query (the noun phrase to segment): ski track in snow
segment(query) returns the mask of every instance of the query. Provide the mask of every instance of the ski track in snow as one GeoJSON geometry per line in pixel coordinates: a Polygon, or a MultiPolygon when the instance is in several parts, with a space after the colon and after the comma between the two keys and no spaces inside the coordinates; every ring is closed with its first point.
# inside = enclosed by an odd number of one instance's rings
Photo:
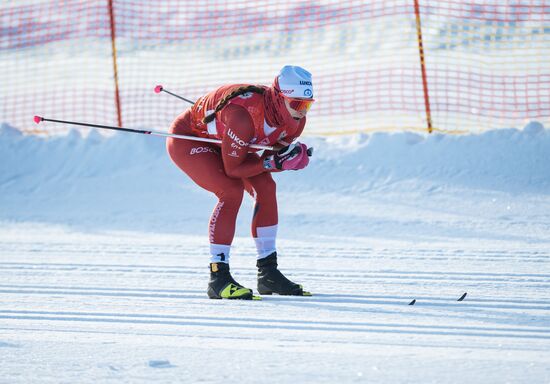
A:
{"type": "MultiPolygon", "coordinates": [[[[475,136],[414,135],[407,133],[362,135],[338,138],[306,138],[316,149],[310,165],[301,172],[276,174],[280,204],[278,245],[280,270],[315,294],[311,297],[266,296],[262,301],[207,300],[208,263],[207,220],[216,200],[189,181],[166,157],[164,141],[133,135],[116,135],[108,140],[93,132],[85,138],[75,131],[66,136],[46,140],[24,135],[4,124],[0,130],[0,383],[95,383],[99,382],[158,383],[341,383],[361,382],[394,383],[550,383],[550,149],[550,131],[539,125],[519,130],[498,130],[475,136]],[[456,301],[465,292],[469,293],[464,301],[456,301]]],[[[246,197],[239,218],[230,264],[236,280],[255,288],[255,250],[249,231],[252,202],[246,197]]]]}
{"type": "MultiPolygon", "coordinates": [[[[42,382],[88,382],[115,379],[127,382],[255,382],[264,375],[276,377],[278,382],[388,382],[457,382],[478,381],[482,376],[486,382],[546,382],[550,377],[550,296],[549,251],[541,244],[526,244],[520,251],[508,248],[508,243],[493,241],[488,248],[464,239],[431,247],[422,244],[369,240],[280,241],[281,254],[280,269],[315,293],[313,297],[265,296],[262,302],[208,300],[205,291],[208,278],[207,250],[203,237],[134,233],[82,233],[56,228],[4,223],[0,235],[0,347],[0,382],[25,382],[29,376],[41,377],[42,382]],[[464,302],[456,302],[463,292],[469,292],[464,302]],[[414,306],[407,305],[413,299],[418,300],[414,306]]],[[[237,238],[231,267],[238,282],[255,287],[255,257],[250,238],[237,238]]]]}

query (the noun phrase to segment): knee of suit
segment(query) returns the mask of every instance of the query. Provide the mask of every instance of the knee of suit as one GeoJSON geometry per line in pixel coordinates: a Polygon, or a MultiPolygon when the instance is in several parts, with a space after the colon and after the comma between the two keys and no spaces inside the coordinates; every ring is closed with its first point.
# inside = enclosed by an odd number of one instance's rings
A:
{"type": "Polygon", "coordinates": [[[276,193],[276,185],[275,181],[271,178],[266,178],[260,183],[255,184],[254,187],[255,197],[256,201],[274,200],[276,193]]]}
{"type": "Polygon", "coordinates": [[[226,204],[241,206],[240,205],[243,199],[244,187],[242,182],[239,181],[234,183],[224,186],[224,188],[216,192],[216,195],[220,201],[222,201],[226,204]]]}

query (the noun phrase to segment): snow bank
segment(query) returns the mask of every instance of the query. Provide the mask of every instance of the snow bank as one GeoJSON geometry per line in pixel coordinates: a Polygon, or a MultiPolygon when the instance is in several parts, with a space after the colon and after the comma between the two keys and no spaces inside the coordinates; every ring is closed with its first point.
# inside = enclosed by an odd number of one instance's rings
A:
{"type": "Polygon", "coordinates": [[[319,162],[309,170],[311,180],[320,181],[330,189],[360,191],[413,179],[421,180],[429,187],[448,184],[474,188],[515,192],[536,191],[550,191],[550,131],[530,124],[526,130],[506,129],[490,131],[480,135],[455,136],[438,134],[424,135],[409,133],[376,133],[369,136],[339,137],[332,139],[317,141],[317,149],[316,155],[319,162]]]}
{"type": "MultiPolygon", "coordinates": [[[[74,129],[66,136],[47,138],[23,135],[5,124],[0,129],[0,220],[61,222],[67,224],[89,224],[95,227],[113,226],[120,228],[192,230],[200,223],[198,233],[203,233],[205,221],[215,202],[213,196],[197,187],[172,164],[165,151],[163,138],[124,133],[106,137],[93,130],[86,138],[74,129]]],[[[384,133],[327,138],[307,137],[303,140],[316,149],[309,167],[300,172],[287,172],[276,175],[280,195],[287,200],[299,195],[308,197],[299,201],[313,212],[322,204],[322,196],[340,196],[344,205],[347,198],[362,199],[376,193],[399,195],[408,191],[424,195],[448,188],[470,191],[493,191],[509,194],[548,194],[550,190],[550,131],[539,124],[530,124],[524,130],[508,129],[490,131],[480,135],[454,136],[436,134],[384,133]]],[[[281,215],[293,215],[297,207],[281,203],[281,215]]],[[[239,220],[249,220],[247,215],[239,220]]]]}

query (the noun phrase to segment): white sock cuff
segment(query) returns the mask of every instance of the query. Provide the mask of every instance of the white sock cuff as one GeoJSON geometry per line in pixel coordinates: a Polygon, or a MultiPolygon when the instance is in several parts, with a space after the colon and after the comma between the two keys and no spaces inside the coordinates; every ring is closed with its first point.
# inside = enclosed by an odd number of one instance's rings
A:
{"type": "Polygon", "coordinates": [[[262,227],[258,227],[256,230],[258,237],[254,238],[256,244],[257,252],[257,258],[260,259],[264,258],[276,251],[276,247],[277,225],[262,227]]]}
{"type": "Polygon", "coordinates": [[[212,263],[217,263],[221,262],[229,264],[230,252],[231,245],[216,244],[212,244],[211,242],[210,247],[210,256],[211,254],[210,261],[212,263]]]}

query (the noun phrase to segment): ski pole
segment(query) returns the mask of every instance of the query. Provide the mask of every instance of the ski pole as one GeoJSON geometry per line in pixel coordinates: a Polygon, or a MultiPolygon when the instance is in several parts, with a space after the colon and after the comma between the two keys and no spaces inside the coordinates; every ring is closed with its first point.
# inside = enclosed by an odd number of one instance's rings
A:
{"type": "Polygon", "coordinates": [[[154,92],[158,94],[158,93],[163,92],[167,93],[175,97],[185,101],[193,105],[196,103],[192,101],[176,94],[169,91],[165,89],[164,88],[162,85],[158,85],[154,88],[154,92]]]}
{"type": "MultiPolygon", "coordinates": [[[[118,127],[113,126],[101,125],[86,123],[61,120],[45,118],[40,116],[34,116],[34,122],[38,124],[43,121],[82,126],[95,128],[106,129],[135,133],[146,134],[156,136],[169,137],[179,139],[184,139],[194,141],[206,142],[220,144],[223,142],[218,139],[214,139],[183,135],[174,134],[150,130],[142,130],[118,127]]],[[[248,146],[253,149],[268,150],[274,150],[274,147],[261,145],[252,144],[248,146]]]]}

